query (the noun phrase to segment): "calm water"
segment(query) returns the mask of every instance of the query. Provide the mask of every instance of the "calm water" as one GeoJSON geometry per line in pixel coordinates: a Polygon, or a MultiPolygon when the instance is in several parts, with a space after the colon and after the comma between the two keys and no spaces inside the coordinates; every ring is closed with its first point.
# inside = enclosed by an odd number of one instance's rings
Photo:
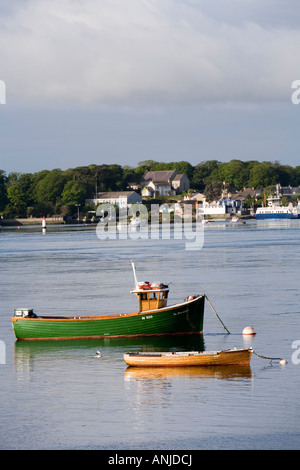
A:
{"type": "Polygon", "coordinates": [[[250,221],[243,225],[215,223],[205,227],[205,241],[203,249],[196,251],[185,251],[185,240],[98,240],[94,228],[49,228],[44,236],[40,229],[0,230],[0,277],[1,285],[0,320],[0,339],[5,346],[5,364],[0,364],[0,449],[300,449],[300,366],[292,362],[292,343],[300,338],[300,239],[299,235],[300,221],[285,221],[269,223],[250,221]],[[134,283],[130,261],[134,258],[139,279],[171,282],[170,302],[183,300],[188,294],[206,293],[231,334],[227,334],[207,303],[205,312],[204,335],[200,338],[71,341],[67,342],[16,342],[10,320],[14,307],[31,307],[38,313],[72,314],[111,313],[137,310],[136,298],[129,293],[134,283]],[[284,357],[288,362],[284,367],[253,355],[250,369],[218,369],[203,373],[201,369],[136,371],[126,370],[122,354],[130,350],[219,349],[252,345],[256,353],[270,357],[284,357]],[[241,332],[246,325],[252,325],[258,334],[246,344],[241,332]],[[102,351],[102,359],[94,358],[97,349],[102,351]]]}

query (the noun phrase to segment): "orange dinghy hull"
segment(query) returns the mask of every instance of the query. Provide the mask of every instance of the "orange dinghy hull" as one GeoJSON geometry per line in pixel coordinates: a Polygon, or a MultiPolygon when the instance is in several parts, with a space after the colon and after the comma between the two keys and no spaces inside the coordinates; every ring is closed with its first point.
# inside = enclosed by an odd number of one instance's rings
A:
{"type": "Polygon", "coordinates": [[[234,349],[219,351],[205,351],[175,352],[148,352],[128,353],[124,354],[124,360],[127,365],[141,367],[179,367],[202,366],[221,366],[244,365],[249,365],[253,348],[245,349],[232,348],[234,349]]]}

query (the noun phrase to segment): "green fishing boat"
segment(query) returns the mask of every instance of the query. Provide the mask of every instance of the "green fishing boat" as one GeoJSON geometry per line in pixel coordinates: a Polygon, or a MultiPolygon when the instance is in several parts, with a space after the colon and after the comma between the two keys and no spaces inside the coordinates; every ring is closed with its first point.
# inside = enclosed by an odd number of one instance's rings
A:
{"type": "Polygon", "coordinates": [[[134,312],[109,315],[87,316],[37,316],[32,309],[15,309],[12,321],[14,332],[18,340],[62,340],[130,337],[145,336],[173,335],[188,334],[201,334],[203,330],[204,307],[205,295],[192,295],[186,298],[183,302],[168,306],[167,302],[169,290],[169,286],[159,282],[152,283],[148,282],[137,282],[134,265],[135,287],[131,292],[137,296],[139,305],[138,311],[134,312]]]}

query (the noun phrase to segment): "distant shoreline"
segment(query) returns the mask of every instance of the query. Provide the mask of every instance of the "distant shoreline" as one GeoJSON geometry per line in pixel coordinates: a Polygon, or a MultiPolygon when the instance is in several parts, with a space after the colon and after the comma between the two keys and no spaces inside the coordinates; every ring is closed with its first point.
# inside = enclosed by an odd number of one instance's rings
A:
{"type": "MultiPolygon", "coordinates": [[[[27,218],[18,218],[4,219],[0,219],[0,227],[6,227],[29,226],[42,226],[43,218],[36,218],[31,217],[27,218]]],[[[72,222],[66,222],[63,217],[59,216],[54,217],[49,217],[45,218],[46,222],[46,226],[49,225],[68,225],[72,222]]],[[[206,221],[211,221],[231,220],[231,214],[222,214],[222,216],[216,216],[205,217],[206,221]]],[[[241,216],[236,214],[233,215],[239,219],[237,220],[253,219],[253,216],[245,215],[241,216]]],[[[95,225],[95,222],[86,222],[80,221],[80,224],[91,225],[95,225]]],[[[197,222],[194,216],[193,218],[193,222],[197,222]]],[[[76,225],[77,221],[74,221],[72,223],[76,225]]]]}
{"type": "MultiPolygon", "coordinates": [[[[27,218],[20,218],[4,219],[0,219],[0,226],[10,226],[39,225],[43,226],[42,225],[43,218],[38,218],[31,217],[27,218]]],[[[58,217],[52,217],[46,218],[46,224],[49,225],[65,224],[64,218],[60,216],[56,216],[58,217]]]]}

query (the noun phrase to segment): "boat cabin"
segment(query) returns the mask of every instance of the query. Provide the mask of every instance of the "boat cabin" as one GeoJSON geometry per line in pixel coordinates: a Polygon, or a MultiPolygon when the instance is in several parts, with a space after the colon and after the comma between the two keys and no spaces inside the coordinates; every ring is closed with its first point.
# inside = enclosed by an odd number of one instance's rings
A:
{"type": "Polygon", "coordinates": [[[137,295],[139,302],[139,313],[151,310],[162,308],[167,306],[167,301],[169,290],[168,286],[162,283],[157,282],[151,283],[146,281],[137,283],[135,289],[130,292],[137,295]]]}

